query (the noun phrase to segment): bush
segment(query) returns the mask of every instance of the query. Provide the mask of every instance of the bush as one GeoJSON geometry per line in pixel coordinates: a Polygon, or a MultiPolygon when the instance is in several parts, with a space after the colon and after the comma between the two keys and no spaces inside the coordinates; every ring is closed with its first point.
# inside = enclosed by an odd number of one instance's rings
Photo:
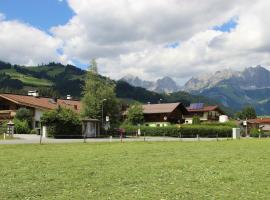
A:
{"type": "Polygon", "coordinates": [[[38,131],[36,129],[32,129],[30,133],[30,134],[34,135],[38,135],[38,131]]]}
{"type": "Polygon", "coordinates": [[[21,108],[17,110],[15,117],[15,119],[22,121],[26,121],[27,122],[29,127],[31,127],[32,121],[33,116],[30,110],[25,108],[21,108]]]}
{"type": "Polygon", "coordinates": [[[50,137],[65,138],[82,137],[82,128],[81,121],[79,116],[80,115],[69,109],[62,108],[58,108],[58,109],[50,111],[45,112],[42,117],[41,120],[42,123],[47,126],[48,136],[50,137]]]}
{"type": "Polygon", "coordinates": [[[0,134],[3,134],[7,132],[7,123],[9,122],[5,121],[1,123],[0,124],[0,134]]]}
{"type": "Polygon", "coordinates": [[[261,133],[260,133],[259,129],[255,128],[252,128],[250,131],[250,136],[253,137],[259,137],[261,133]]]}
{"type": "Polygon", "coordinates": [[[193,126],[194,125],[198,125],[201,124],[200,117],[198,116],[193,116],[192,121],[193,126]]]}
{"type": "MultiPolygon", "coordinates": [[[[177,126],[157,127],[155,127],[141,126],[141,131],[142,135],[151,136],[157,136],[182,137],[195,137],[199,134],[199,137],[231,137],[232,135],[232,128],[228,126],[217,126],[197,125],[183,125],[179,127],[177,126]]],[[[121,127],[125,129],[125,134],[128,135],[135,135],[138,129],[138,126],[135,126],[125,125],[121,127]]]]}
{"type": "Polygon", "coordinates": [[[184,125],[185,126],[181,126],[180,132],[181,132],[182,137],[194,137],[197,135],[199,135],[199,137],[231,137],[232,135],[232,127],[228,126],[213,126],[205,125],[184,125]]]}
{"type": "Polygon", "coordinates": [[[202,125],[213,126],[228,126],[234,128],[238,128],[239,126],[236,121],[229,121],[224,123],[216,122],[203,122],[202,125]]]}
{"type": "Polygon", "coordinates": [[[30,133],[30,129],[27,121],[25,120],[23,121],[16,119],[13,121],[15,125],[14,127],[16,135],[17,134],[28,134],[30,133]]]}

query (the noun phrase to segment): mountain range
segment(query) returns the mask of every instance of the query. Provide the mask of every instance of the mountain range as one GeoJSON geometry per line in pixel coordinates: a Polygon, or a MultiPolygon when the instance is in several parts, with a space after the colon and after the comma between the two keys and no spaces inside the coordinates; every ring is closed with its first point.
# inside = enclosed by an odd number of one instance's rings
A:
{"type": "Polygon", "coordinates": [[[121,80],[125,81],[134,86],[138,86],[158,93],[175,93],[180,90],[196,96],[197,95],[211,98],[227,107],[237,111],[248,105],[255,107],[258,114],[263,115],[270,115],[270,71],[259,65],[258,66],[245,68],[243,71],[237,71],[230,69],[221,70],[214,73],[201,74],[195,77],[193,77],[182,87],[177,85],[175,81],[169,77],[165,77],[156,81],[147,81],[143,80],[138,77],[129,75],[122,78],[121,80]]]}
{"type": "Polygon", "coordinates": [[[196,77],[191,78],[184,86],[184,90],[192,94],[206,96],[217,100],[224,105],[237,110],[247,105],[251,105],[255,107],[258,113],[264,115],[269,115],[270,111],[270,71],[260,65],[255,67],[249,67],[241,71],[228,70],[218,71],[214,74],[200,75],[196,77]]]}
{"type": "Polygon", "coordinates": [[[171,93],[179,91],[181,89],[173,79],[167,76],[162,78],[155,81],[147,81],[143,80],[136,76],[131,75],[127,75],[120,79],[121,80],[126,82],[136,87],[141,87],[146,89],[150,91],[153,91],[159,93],[171,93]]]}

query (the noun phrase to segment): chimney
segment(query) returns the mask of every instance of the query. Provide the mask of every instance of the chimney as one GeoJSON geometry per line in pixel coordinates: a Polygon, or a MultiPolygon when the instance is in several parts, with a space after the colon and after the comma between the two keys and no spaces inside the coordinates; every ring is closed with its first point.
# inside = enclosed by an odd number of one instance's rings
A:
{"type": "Polygon", "coordinates": [[[32,91],[28,91],[28,96],[39,97],[39,92],[36,90],[32,91]]]}
{"type": "Polygon", "coordinates": [[[66,99],[68,100],[72,100],[72,96],[71,95],[67,95],[66,99]]]}

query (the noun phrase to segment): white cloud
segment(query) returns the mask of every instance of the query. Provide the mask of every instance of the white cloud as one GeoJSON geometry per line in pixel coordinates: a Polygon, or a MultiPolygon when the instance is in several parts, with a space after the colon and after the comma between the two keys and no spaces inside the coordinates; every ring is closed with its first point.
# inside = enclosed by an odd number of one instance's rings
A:
{"type": "Polygon", "coordinates": [[[127,73],[131,73],[149,79],[169,75],[179,80],[207,71],[218,70],[224,67],[241,67],[262,63],[267,64],[266,60],[268,56],[266,52],[258,52],[268,49],[267,37],[262,37],[262,32],[267,29],[268,4],[266,0],[251,1],[235,0],[222,1],[212,0],[203,1],[195,0],[159,0],[151,1],[139,0],[135,1],[127,0],[117,0],[104,2],[97,0],[69,0],[69,5],[76,14],[67,25],[51,28],[55,37],[63,39],[65,55],[69,58],[79,60],[85,63],[93,57],[98,58],[103,74],[108,75],[114,78],[119,78],[127,73]],[[211,30],[215,26],[221,25],[233,18],[237,20],[238,26],[229,33],[211,30]],[[166,48],[167,44],[179,42],[180,46],[173,48],[166,48]]]}
{"type": "Polygon", "coordinates": [[[0,23],[0,60],[16,64],[32,65],[36,65],[42,63],[46,63],[52,61],[63,61],[57,52],[57,49],[61,47],[61,41],[45,33],[40,30],[23,23],[16,21],[8,21],[2,20],[0,23]]]}
{"type": "Polygon", "coordinates": [[[236,13],[234,7],[236,1],[232,0],[222,1],[208,0],[207,3],[196,0],[158,0],[152,1],[138,0],[134,1],[128,0],[112,0],[104,2],[99,0],[68,0],[69,4],[76,14],[70,22],[64,26],[54,27],[52,31],[56,37],[62,38],[65,42],[65,47],[64,49],[68,56],[85,62],[93,57],[114,57],[119,55],[141,51],[145,49],[150,48],[172,42],[185,40],[189,38],[194,34],[200,31],[209,29],[210,27],[224,23],[236,13]]]}
{"type": "Polygon", "coordinates": [[[51,28],[52,36],[30,26],[17,22],[6,21],[0,16],[0,45],[5,47],[5,51],[0,50],[0,59],[11,61],[19,64],[44,62],[54,60],[68,62],[75,60],[87,64],[91,58],[98,58],[101,72],[113,78],[118,78],[129,73],[135,74],[147,79],[154,79],[167,75],[179,80],[202,73],[211,72],[225,68],[241,69],[248,66],[260,64],[270,66],[269,52],[270,48],[270,16],[269,12],[270,4],[269,0],[203,0],[157,0],[153,1],[141,0],[107,0],[106,2],[98,0],[67,0],[75,15],[67,24],[51,28]],[[223,32],[212,29],[233,19],[237,20],[237,26],[229,32],[223,32]],[[179,43],[175,48],[168,48],[168,44],[179,43]],[[62,48],[63,55],[56,52],[58,48],[62,48]]]}

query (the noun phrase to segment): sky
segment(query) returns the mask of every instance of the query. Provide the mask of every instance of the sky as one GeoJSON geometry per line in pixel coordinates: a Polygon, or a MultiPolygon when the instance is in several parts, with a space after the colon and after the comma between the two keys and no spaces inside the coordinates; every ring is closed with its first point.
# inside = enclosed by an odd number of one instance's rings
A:
{"type": "Polygon", "coordinates": [[[166,76],[170,76],[180,84],[192,77],[225,69],[241,70],[250,66],[261,65],[268,68],[270,64],[270,12],[270,0],[154,0],[150,1],[140,0],[109,0],[103,1],[97,0],[0,0],[0,60],[16,64],[31,66],[54,61],[66,64],[72,64],[85,69],[89,64],[91,59],[95,58],[98,62],[100,74],[116,79],[131,74],[147,80],[154,80],[166,76]]]}

